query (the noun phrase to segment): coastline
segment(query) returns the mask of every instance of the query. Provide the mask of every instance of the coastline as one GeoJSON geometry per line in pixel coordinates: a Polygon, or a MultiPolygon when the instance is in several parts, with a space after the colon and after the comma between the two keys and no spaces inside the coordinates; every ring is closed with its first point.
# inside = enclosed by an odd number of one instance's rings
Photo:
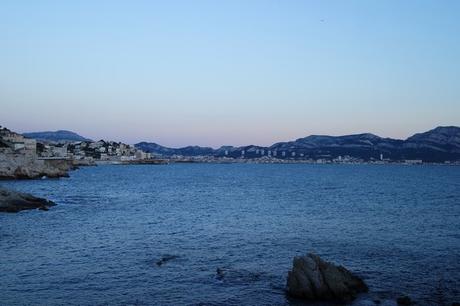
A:
{"type": "MultiPolygon", "coordinates": [[[[355,161],[345,162],[347,161],[340,162],[328,160],[326,161],[304,160],[298,159],[284,159],[264,158],[246,159],[214,157],[199,156],[197,157],[167,158],[163,159],[165,164],[184,163],[211,164],[209,163],[222,164],[238,164],[236,163],[245,164],[300,164],[323,165],[393,165],[420,166],[426,165],[447,166],[460,166],[460,162],[444,163],[429,162],[415,163],[410,163],[402,161],[355,161]]],[[[133,162],[133,164],[142,164],[142,162],[133,162]]]]}

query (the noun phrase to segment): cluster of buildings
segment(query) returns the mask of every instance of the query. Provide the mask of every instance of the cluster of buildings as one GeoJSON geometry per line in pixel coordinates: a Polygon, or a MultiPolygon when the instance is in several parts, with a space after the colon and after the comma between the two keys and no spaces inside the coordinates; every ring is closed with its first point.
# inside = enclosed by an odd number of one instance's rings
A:
{"type": "Polygon", "coordinates": [[[129,145],[119,142],[100,140],[96,142],[88,141],[75,142],[63,144],[66,147],[67,155],[77,160],[91,159],[95,161],[120,162],[141,160],[152,159],[151,154],[135,148],[134,146],[129,145]]]}
{"type": "Polygon", "coordinates": [[[348,155],[333,157],[329,155],[318,156],[314,158],[309,157],[302,153],[288,152],[277,152],[280,154],[270,154],[266,150],[263,156],[264,152],[259,150],[257,153],[261,156],[253,156],[249,157],[243,153],[241,156],[233,157],[226,152],[222,155],[217,156],[213,155],[198,155],[194,156],[172,155],[168,157],[169,161],[178,163],[183,162],[210,163],[260,163],[267,164],[267,163],[278,164],[300,163],[309,164],[378,164],[397,163],[411,165],[423,164],[423,161],[419,159],[415,160],[411,160],[393,161],[384,157],[381,153],[379,158],[370,158],[368,161],[361,158],[348,155]]]}
{"type": "Polygon", "coordinates": [[[42,159],[63,159],[74,160],[77,165],[91,164],[101,162],[131,162],[148,160],[152,158],[151,154],[135,148],[136,147],[119,142],[101,140],[96,142],[90,141],[79,141],[75,142],[65,141],[56,142],[44,141],[27,138],[6,128],[0,128],[0,153],[7,154],[16,154],[27,155],[33,158],[42,159]]]}
{"type": "Polygon", "coordinates": [[[36,155],[37,141],[34,139],[25,138],[25,137],[21,135],[11,131],[8,129],[0,126],[0,152],[5,154],[23,154],[32,156],[36,155]]]}
{"type": "MultiPolygon", "coordinates": [[[[240,157],[215,156],[203,155],[191,156],[173,155],[169,157],[169,161],[178,163],[183,162],[210,163],[245,163],[268,164],[289,164],[294,163],[317,164],[354,164],[365,163],[362,159],[349,156],[334,158],[336,159],[324,158],[319,158],[315,159],[311,158],[283,158],[266,155],[258,157],[253,157],[249,158],[244,156],[240,157]]],[[[384,162],[372,161],[367,163],[382,163],[384,162]]]]}
{"type": "Polygon", "coordinates": [[[31,139],[0,126],[0,153],[5,159],[13,155],[42,160],[70,160],[75,165],[89,165],[99,163],[140,163],[185,162],[219,163],[224,162],[257,163],[308,163],[327,164],[386,163],[397,162],[407,164],[422,164],[423,160],[417,159],[395,161],[385,158],[381,153],[379,157],[371,157],[367,160],[349,155],[335,156],[328,154],[309,156],[304,153],[287,150],[272,150],[265,148],[253,146],[237,149],[230,147],[223,147],[213,154],[204,154],[190,155],[174,154],[163,159],[154,158],[152,154],[130,145],[119,142],[101,140],[97,141],[86,140],[82,141],[50,141],[31,139]]]}

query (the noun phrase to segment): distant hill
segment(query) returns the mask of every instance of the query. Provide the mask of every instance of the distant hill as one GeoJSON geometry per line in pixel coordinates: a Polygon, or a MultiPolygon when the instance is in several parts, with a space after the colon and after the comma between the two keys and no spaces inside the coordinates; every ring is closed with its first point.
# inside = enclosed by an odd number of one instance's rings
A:
{"type": "Polygon", "coordinates": [[[54,131],[34,132],[24,133],[22,134],[24,137],[37,139],[38,140],[51,141],[55,142],[64,141],[91,141],[91,139],[86,138],[74,132],[65,130],[57,130],[59,131],[54,131]]]}
{"type": "Polygon", "coordinates": [[[152,152],[159,155],[166,156],[178,155],[189,156],[194,156],[213,155],[215,150],[209,147],[189,146],[181,148],[171,148],[165,147],[155,143],[141,142],[137,144],[136,143],[135,147],[146,152],[152,152]]]}
{"type": "Polygon", "coordinates": [[[268,147],[257,146],[253,145],[240,147],[227,146],[216,149],[205,147],[192,146],[181,148],[169,148],[154,143],[142,142],[134,145],[138,148],[151,153],[164,156],[178,155],[187,156],[221,156],[253,158],[270,155],[279,158],[293,158],[332,159],[341,156],[350,156],[367,160],[380,159],[381,154],[386,158],[393,160],[418,159],[428,162],[439,162],[460,160],[460,127],[448,126],[438,128],[422,133],[416,134],[404,140],[380,137],[369,133],[340,136],[313,135],[292,141],[276,143],[268,147]]]}
{"type": "Polygon", "coordinates": [[[444,127],[438,127],[434,129],[424,133],[419,133],[412,136],[407,139],[406,142],[414,145],[419,148],[440,148],[445,151],[456,150],[460,150],[460,127],[450,126],[444,127]]]}

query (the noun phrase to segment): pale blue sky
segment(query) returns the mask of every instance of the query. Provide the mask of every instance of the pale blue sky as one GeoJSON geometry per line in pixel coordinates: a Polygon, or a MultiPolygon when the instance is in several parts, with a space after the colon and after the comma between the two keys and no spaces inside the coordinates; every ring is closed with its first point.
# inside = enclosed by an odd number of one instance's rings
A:
{"type": "Polygon", "coordinates": [[[69,129],[94,139],[105,138],[133,143],[142,140],[152,141],[171,146],[191,144],[218,146],[225,144],[269,144],[313,134],[340,134],[372,132],[382,136],[404,138],[415,132],[424,131],[439,125],[460,125],[460,1],[210,1],[34,1],[2,0],[0,6],[0,124],[20,132],[44,130],[69,129]]]}

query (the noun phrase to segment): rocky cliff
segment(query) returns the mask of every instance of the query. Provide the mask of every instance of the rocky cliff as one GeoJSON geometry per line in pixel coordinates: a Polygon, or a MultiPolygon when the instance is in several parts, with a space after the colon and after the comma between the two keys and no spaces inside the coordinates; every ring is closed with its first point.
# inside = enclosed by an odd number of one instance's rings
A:
{"type": "Polygon", "coordinates": [[[72,167],[72,161],[68,160],[45,160],[37,159],[36,157],[25,154],[4,154],[0,153],[0,179],[24,179],[39,178],[45,176],[50,178],[63,177],[68,177],[68,172],[72,167]]]}

